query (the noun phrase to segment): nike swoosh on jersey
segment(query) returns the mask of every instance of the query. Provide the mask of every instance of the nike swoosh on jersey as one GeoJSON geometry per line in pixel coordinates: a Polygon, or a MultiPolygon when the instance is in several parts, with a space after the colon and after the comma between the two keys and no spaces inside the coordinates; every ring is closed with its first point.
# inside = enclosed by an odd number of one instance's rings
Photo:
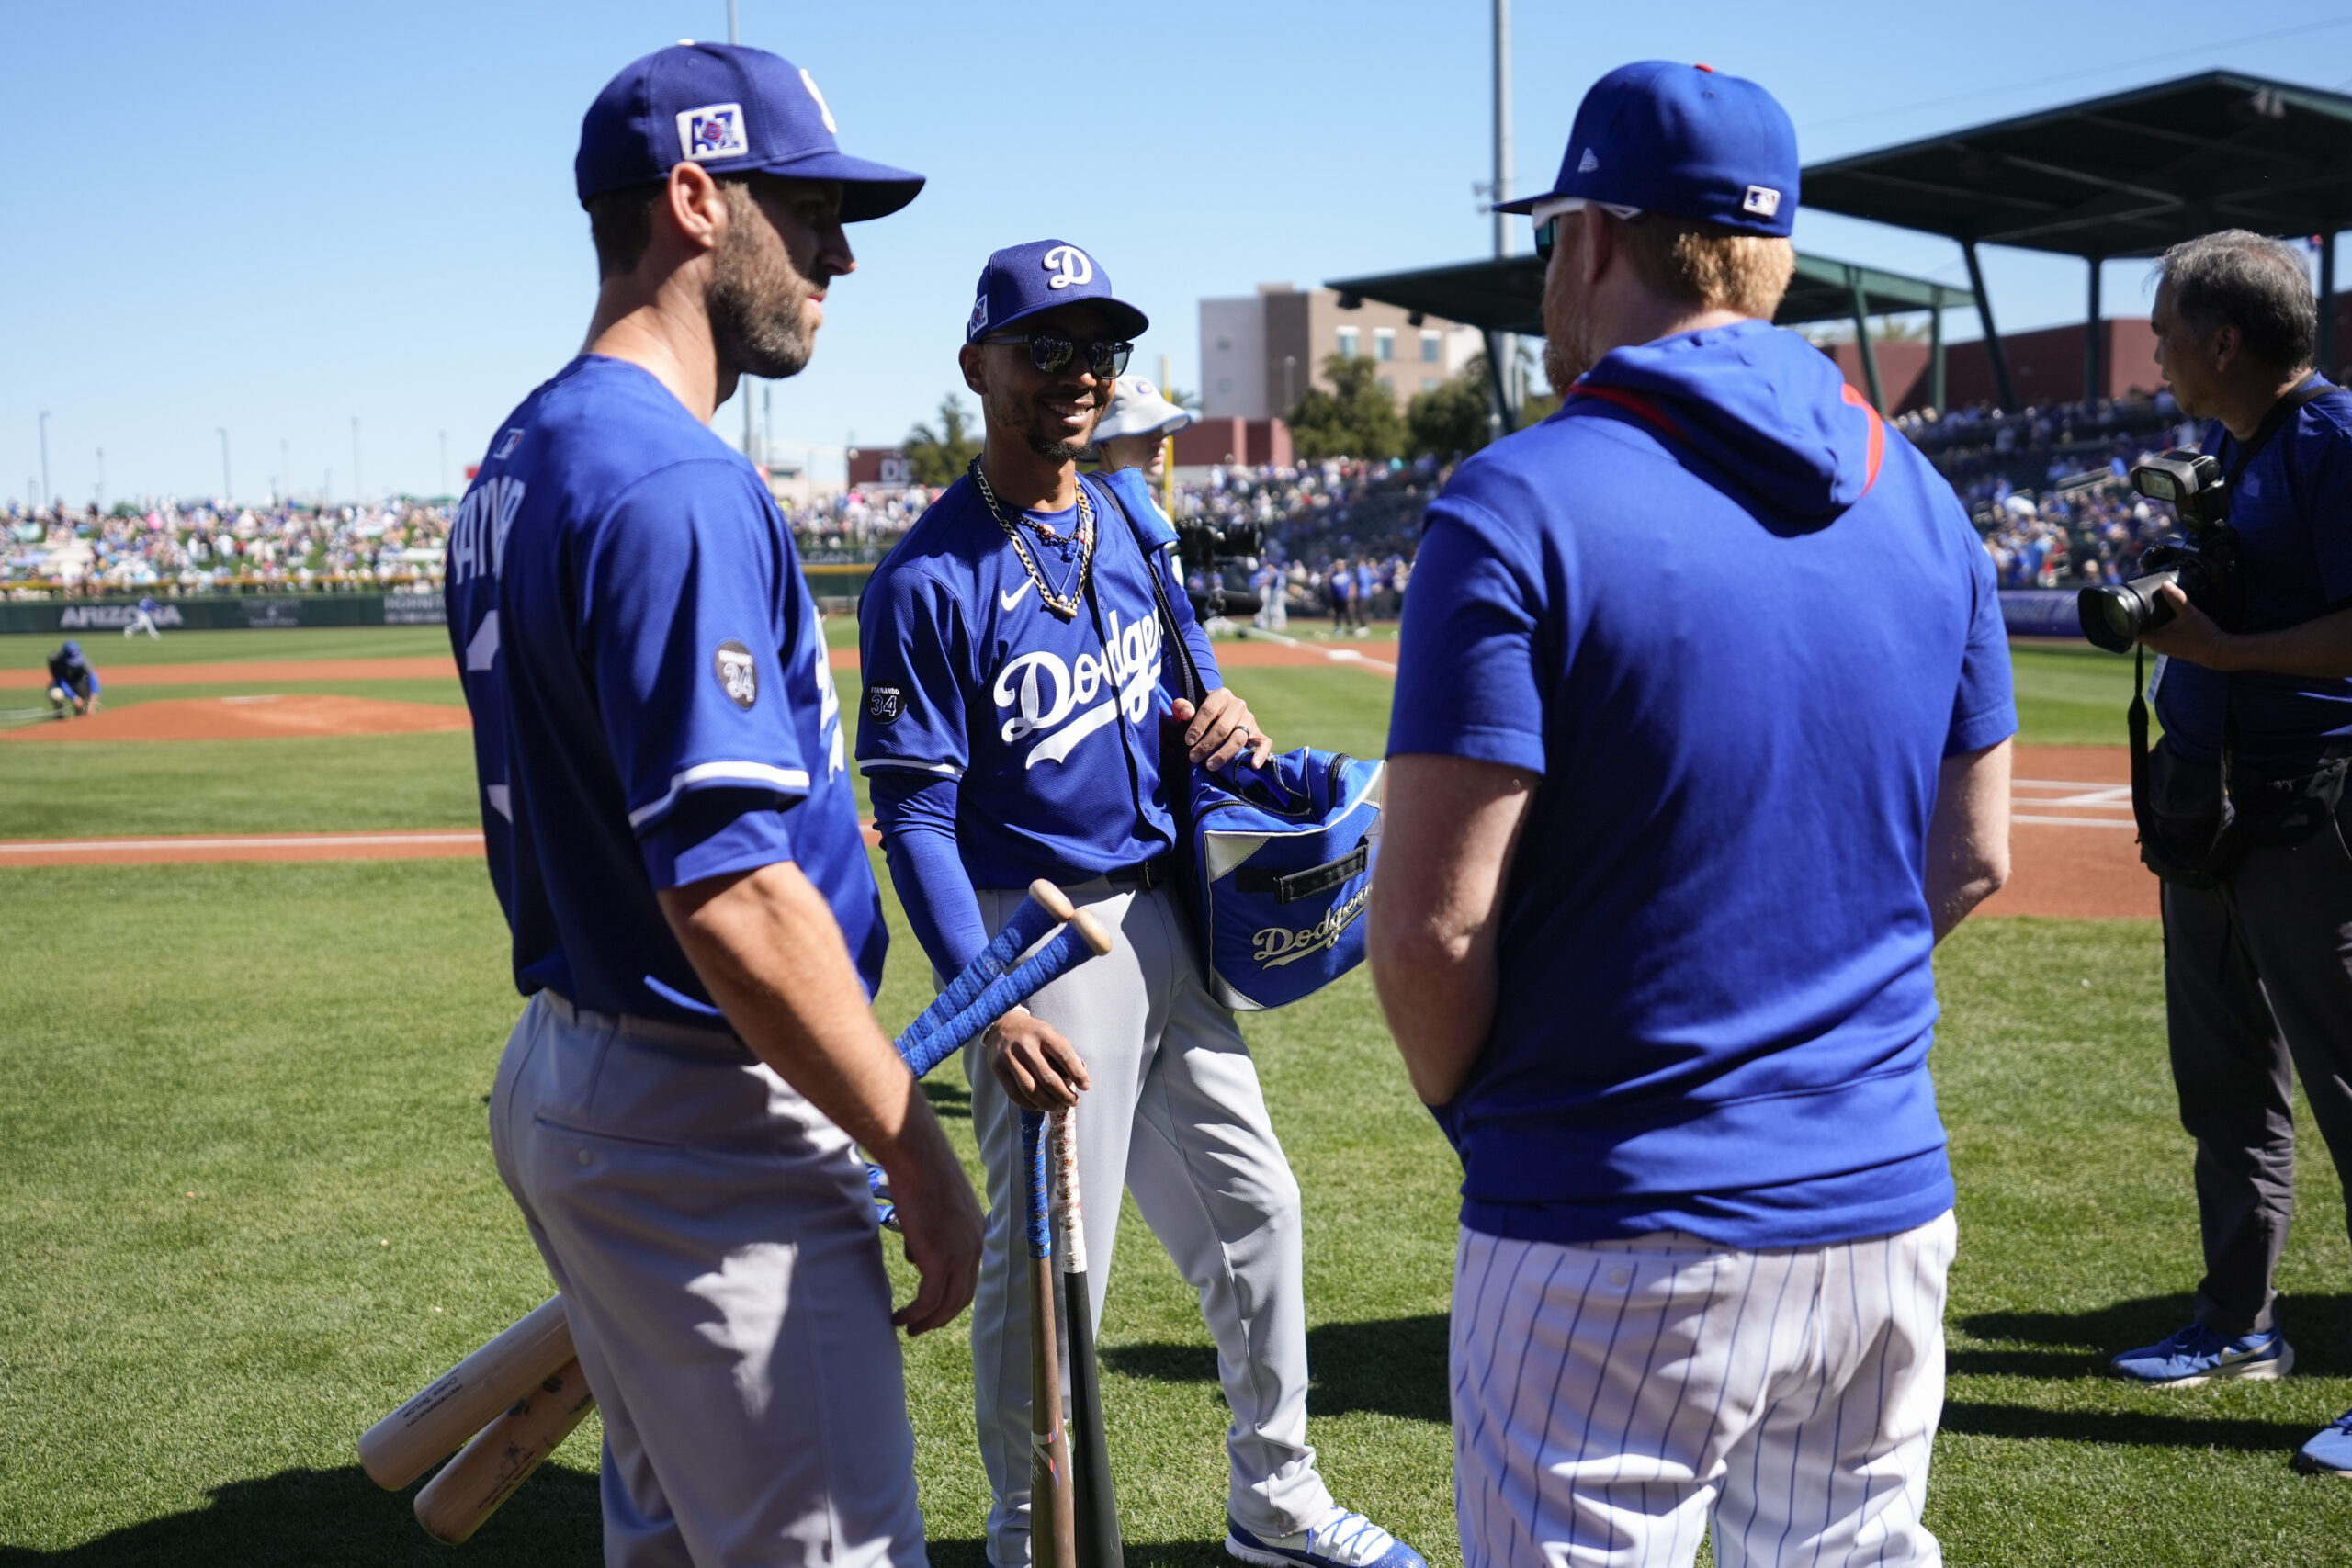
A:
{"type": "Polygon", "coordinates": [[[1035,585],[1033,581],[1023,581],[1018,590],[1009,593],[1000,591],[1000,601],[1002,610],[1009,612],[1015,609],[1035,585]]]}

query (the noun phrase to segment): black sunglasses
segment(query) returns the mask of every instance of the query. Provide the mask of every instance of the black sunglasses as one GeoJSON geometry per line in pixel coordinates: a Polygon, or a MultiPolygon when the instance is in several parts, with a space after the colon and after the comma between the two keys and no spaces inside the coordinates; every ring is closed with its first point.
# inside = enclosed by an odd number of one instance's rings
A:
{"type": "Polygon", "coordinates": [[[1556,244],[1559,216],[1555,214],[1534,226],[1533,233],[1535,253],[1539,259],[1548,264],[1556,244]]]}
{"type": "Polygon", "coordinates": [[[1088,372],[1098,378],[1109,379],[1125,372],[1135,345],[1129,341],[1093,340],[1081,343],[1065,335],[1045,333],[1021,334],[1000,334],[984,339],[985,344],[1028,344],[1033,366],[1041,373],[1053,374],[1069,367],[1083,346],[1088,372]]]}

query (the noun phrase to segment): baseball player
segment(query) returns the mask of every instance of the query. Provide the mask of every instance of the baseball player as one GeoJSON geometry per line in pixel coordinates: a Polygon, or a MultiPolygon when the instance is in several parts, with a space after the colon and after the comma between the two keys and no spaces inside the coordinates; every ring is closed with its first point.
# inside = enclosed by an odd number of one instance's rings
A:
{"type": "Polygon", "coordinates": [[[1534,217],[1556,415],[1467,459],[1429,514],[1407,604],[1371,947],[1376,986],[1411,1078],[1460,1153],[1465,1176],[1451,1333],[1457,1505],[1465,1568],[1689,1565],[1710,1530],[1719,1564],[1937,1564],[1941,1551],[1920,1517],[1943,1387],[1942,1319],[1955,1196],[1927,1061],[1937,1010],[1930,949],[2006,876],[2011,689],[1992,565],[1951,490],[1803,338],[1769,324],[1792,275],[1799,170],[1794,127],[1764,88],[1702,67],[1651,61],[1606,74],[1583,99],[1555,188],[1510,208],[1534,217]]]}
{"type": "Polygon", "coordinates": [[[862,839],[824,643],[787,528],[752,467],[707,423],[743,373],[788,378],[808,363],[829,282],[854,265],[842,224],[888,215],[915,197],[922,177],[842,154],[814,79],[777,55],[686,43],[639,60],[608,84],[585,116],[575,170],[602,276],[586,348],[501,423],[454,523],[446,574],[451,633],[472,712],[491,875],[512,928],[514,979],[529,999],[500,1066],[491,1112],[497,1165],[565,1299],[573,1339],[605,1425],[602,1493],[607,1564],[922,1565],[925,1552],[894,1320],[918,1333],[948,1324],[970,1299],[980,1246],[978,1204],[939,1126],[867,1006],[886,953],[884,917],[862,839]],[[855,1140],[887,1170],[921,1289],[895,1318],[855,1140]]]}
{"type": "MultiPolygon", "coordinates": [[[[1191,764],[1270,751],[1245,703],[1221,685],[1211,647],[1166,568],[1167,534],[1133,468],[1081,480],[1075,470],[1147,317],[1116,297],[1100,265],[1079,246],[1052,239],[997,251],[984,267],[959,364],[985,414],[983,454],[922,515],[868,584],[860,615],[866,705],[857,743],[893,878],[920,942],[943,976],[978,954],[1039,876],[1117,929],[1117,950],[1041,990],[967,1050],[975,1127],[989,1176],[990,1220],[972,1332],[979,1444],[994,1494],[987,1551],[997,1568],[1030,1562],[1027,1307],[1014,1268],[1018,1111],[1077,1104],[1081,1186],[1111,1197],[1085,1205],[1085,1246],[1097,1259],[1112,1257],[1122,1182],[1202,1300],[1230,1408],[1227,1551],[1253,1564],[1419,1568],[1419,1555],[1330,1498],[1306,1440],[1306,1365],[1299,1199],[1234,1017],[1208,996],[1171,887],[1170,782],[1191,764]],[[1209,689],[1198,709],[1162,694],[1167,665],[1153,573],[1209,689]],[[1183,739],[1163,758],[1162,710],[1183,739]],[[1154,530],[1148,552],[1130,522],[1154,530]]],[[[1098,1322],[1108,1270],[1088,1276],[1098,1322]]]]}
{"type": "Polygon", "coordinates": [[[46,660],[50,682],[46,694],[55,718],[62,721],[70,716],[85,716],[97,711],[100,700],[101,683],[98,675],[87,660],[77,640],[68,640],[46,660]]]}
{"type": "Polygon", "coordinates": [[[127,640],[142,630],[152,638],[160,639],[160,632],[154,619],[154,614],[161,606],[152,595],[141,596],[135,608],[134,617],[124,628],[123,634],[127,640]]]}

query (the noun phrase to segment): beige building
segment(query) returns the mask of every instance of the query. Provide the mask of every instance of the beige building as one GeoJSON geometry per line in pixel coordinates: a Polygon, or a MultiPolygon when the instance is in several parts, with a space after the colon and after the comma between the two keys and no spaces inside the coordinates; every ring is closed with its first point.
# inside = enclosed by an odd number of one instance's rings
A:
{"type": "Polygon", "coordinates": [[[1413,396],[1457,374],[1481,348],[1476,330],[1369,300],[1345,310],[1336,290],[1300,290],[1289,284],[1263,284],[1252,297],[1200,301],[1203,417],[1252,421],[1283,416],[1310,385],[1331,389],[1323,364],[1334,355],[1372,359],[1401,411],[1413,396]]]}

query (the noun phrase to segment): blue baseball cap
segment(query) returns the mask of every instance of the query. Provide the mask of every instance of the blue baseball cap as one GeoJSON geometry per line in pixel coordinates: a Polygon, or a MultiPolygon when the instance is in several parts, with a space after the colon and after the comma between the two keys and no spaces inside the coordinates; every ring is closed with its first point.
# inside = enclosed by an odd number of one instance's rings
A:
{"type": "Polygon", "coordinates": [[[1144,311],[1114,297],[1108,276],[1081,248],[1059,240],[1046,239],[997,251],[990,255],[979,277],[975,304],[967,327],[967,344],[1040,312],[1082,300],[1096,300],[1111,308],[1115,320],[1114,330],[1129,339],[1146,332],[1149,321],[1144,311]]]}
{"type": "Polygon", "coordinates": [[[1759,85],[1705,66],[1651,60],[1620,67],[1595,82],[1580,104],[1555,186],[1542,194],[1496,205],[1498,211],[1525,213],[1544,203],[1571,198],[1709,221],[1746,233],[1785,238],[1791,234],[1799,197],[1799,163],[1794,128],[1782,107],[1759,85]]]}
{"type": "Polygon", "coordinates": [[[739,46],[685,41],[635,61],[608,83],[584,115],[575,165],[576,190],[582,206],[606,192],[663,181],[680,162],[696,161],[715,175],[763,172],[801,179],[842,181],[843,222],[880,218],[905,207],[921,191],[924,176],[840,152],[833,117],[810,73],[773,52],[739,46]]]}

